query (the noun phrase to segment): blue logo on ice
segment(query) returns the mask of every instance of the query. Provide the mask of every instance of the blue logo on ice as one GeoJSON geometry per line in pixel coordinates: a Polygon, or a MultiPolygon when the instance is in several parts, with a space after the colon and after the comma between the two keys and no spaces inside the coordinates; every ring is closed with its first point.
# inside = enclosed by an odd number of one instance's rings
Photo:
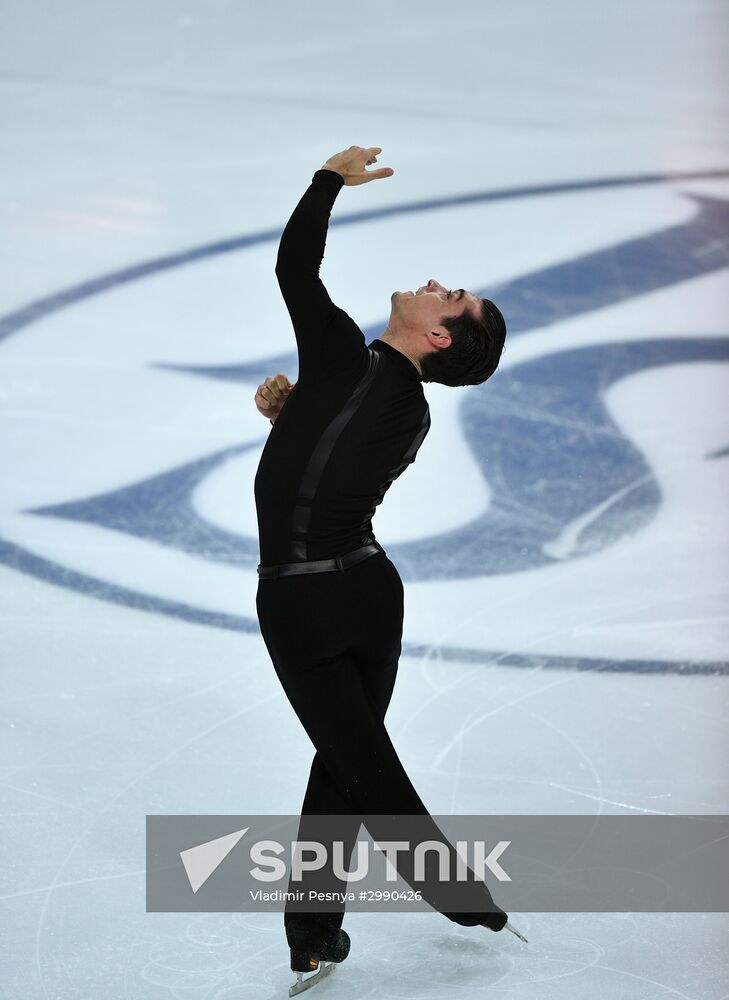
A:
{"type": "MultiPolygon", "coordinates": [[[[220,627],[257,632],[257,621],[240,613],[259,557],[250,483],[269,426],[252,409],[254,387],[269,373],[296,370],[295,351],[210,364],[164,357],[182,320],[204,296],[213,296],[219,343],[208,333],[213,317],[205,318],[208,351],[229,357],[246,343],[244,330],[231,339],[225,331],[241,319],[220,315],[228,296],[233,301],[245,263],[226,264],[239,254],[276,247],[279,229],[213,244],[96,279],[36,303],[0,321],[0,338],[34,326],[36,357],[51,368],[57,418],[49,422],[47,451],[27,427],[39,467],[27,482],[57,480],[53,502],[40,502],[29,488],[18,489],[16,505],[5,511],[0,559],[25,573],[106,600],[220,627]],[[244,441],[208,446],[231,435],[232,392],[241,388],[235,404],[253,411],[244,441]],[[170,294],[154,290],[154,282],[172,281],[183,265],[185,281],[170,294]],[[198,435],[187,445],[183,416],[191,408],[200,415],[193,427],[198,435]],[[64,442],[73,434],[76,449],[64,460],[51,435],[64,442]],[[210,291],[212,261],[223,275],[221,295],[210,291]],[[110,322],[122,323],[124,338],[112,338],[104,331],[110,322]],[[219,426],[209,415],[217,399],[222,409],[219,426]],[[97,465],[105,471],[95,489],[90,471],[97,465]],[[89,385],[102,385],[101,396],[89,401],[89,385]],[[179,313],[166,315],[166,304],[179,300],[179,313]],[[129,399],[148,407],[139,419],[129,399]]],[[[653,525],[663,500],[660,480],[648,457],[616,421],[604,398],[622,380],[669,366],[728,361],[729,341],[724,333],[675,332],[665,305],[666,332],[644,333],[644,314],[622,311],[612,330],[583,339],[568,322],[640,300],[726,268],[729,200],[665,186],[679,179],[652,176],[588,181],[460,196],[333,218],[332,228],[392,223],[401,229],[428,212],[483,211],[544,198],[563,200],[565,224],[577,226],[573,198],[618,198],[632,191],[663,191],[671,202],[666,224],[645,218],[640,226],[626,210],[624,238],[584,237],[582,250],[500,283],[471,288],[499,302],[510,329],[501,369],[489,382],[457,397],[464,474],[469,484],[448,507],[452,520],[434,525],[428,533],[387,544],[387,551],[408,581],[487,586],[488,578],[550,569],[607,552],[653,525]]],[[[639,652],[601,661],[600,669],[672,669],[671,661],[648,661],[639,652]]],[[[452,655],[479,657],[483,643],[467,635],[452,655]]],[[[726,440],[706,448],[701,460],[709,464],[728,457],[726,440]]],[[[179,334],[180,354],[199,354],[199,323],[196,337],[179,334]]],[[[597,661],[557,656],[557,666],[592,667],[597,661]]],[[[715,186],[727,170],[682,177],[686,183],[711,177],[715,186]]],[[[384,329],[384,319],[363,330],[368,342],[384,329]]],[[[279,342],[294,344],[288,328],[279,342]]],[[[692,665],[716,671],[719,663],[692,665]]],[[[420,475],[429,450],[417,462],[420,475]]],[[[255,352],[262,338],[247,341],[255,352]]]]}

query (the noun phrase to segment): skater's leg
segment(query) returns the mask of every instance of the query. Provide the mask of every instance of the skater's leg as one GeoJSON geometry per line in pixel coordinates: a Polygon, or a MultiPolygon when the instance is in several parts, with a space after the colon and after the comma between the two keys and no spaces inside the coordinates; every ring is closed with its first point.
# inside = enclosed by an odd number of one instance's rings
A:
{"type": "MultiPolygon", "coordinates": [[[[279,659],[275,665],[285,691],[300,720],[320,754],[324,765],[341,791],[351,801],[353,810],[361,815],[382,816],[376,829],[369,827],[374,840],[397,840],[399,815],[418,815],[423,817],[424,836],[444,843],[449,852],[450,871],[456,871],[456,852],[432,819],[405,771],[382,720],[375,712],[363,686],[359,670],[349,654],[341,654],[322,663],[290,664],[279,659]],[[311,697],[312,686],[316,688],[316,697],[311,697]]],[[[452,916],[446,907],[438,904],[438,886],[414,884],[414,852],[401,852],[398,856],[398,870],[405,880],[422,892],[423,897],[437,909],[461,923],[477,924],[495,905],[484,883],[464,881],[459,888],[459,894],[468,910],[464,919],[452,916]]]]}
{"type": "MultiPolygon", "coordinates": [[[[389,700],[394,674],[378,689],[379,673],[371,668],[384,648],[399,652],[397,630],[402,620],[402,585],[396,570],[385,556],[376,555],[345,572],[287,577],[259,582],[257,601],[261,631],[283,689],[342,797],[351,803],[352,812],[387,817],[421,815],[429,838],[443,842],[449,851],[450,871],[455,871],[456,852],[434,822],[409,779],[386,730],[380,709],[389,700]]],[[[479,922],[479,916],[497,910],[484,883],[466,881],[457,887],[464,906],[473,913],[453,914],[437,903],[438,890],[428,893],[423,889],[423,898],[452,919],[471,924],[479,922]]],[[[414,857],[411,851],[398,854],[398,871],[412,885],[414,857]]],[[[387,837],[369,829],[375,839],[391,839],[392,825],[387,825],[387,837]]]]}
{"type": "MultiPolygon", "coordinates": [[[[297,841],[315,840],[324,844],[327,851],[327,865],[318,871],[305,873],[302,881],[294,881],[291,874],[287,889],[291,894],[297,890],[342,893],[347,892],[347,880],[337,878],[333,868],[332,846],[334,841],[343,841],[342,855],[344,867],[348,869],[356,840],[362,821],[349,799],[344,796],[323,763],[322,755],[317,751],[312,762],[297,835],[297,841]],[[330,820],[323,835],[320,818],[313,821],[312,829],[308,828],[309,817],[337,816],[336,826],[330,820]]],[[[284,909],[284,922],[290,947],[294,947],[309,935],[312,941],[322,934],[329,939],[341,926],[346,905],[342,902],[331,909],[315,911],[289,901],[284,909]]]]}
{"type": "MultiPolygon", "coordinates": [[[[384,719],[392,694],[396,677],[401,646],[402,618],[395,615],[392,624],[393,635],[388,635],[382,621],[377,633],[379,644],[373,636],[356,658],[363,686],[371,705],[380,718],[384,719]]],[[[317,751],[313,759],[302,809],[302,823],[299,828],[298,839],[306,841],[305,816],[352,814],[353,820],[349,826],[338,826],[335,838],[344,842],[343,856],[346,868],[351,868],[351,857],[361,825],[361,819],[348,797],[344,796],[324,764],[321,754],[317,751]]],[[[334,933],[342,924],[345,908],[343,903],[336,911],[318,914],[297,912],[290,904],[284,912],[285,928],[294,927],[299,930],[308,923],[312,928],[323,926],[328,933],[334,933]]],[[[337,880],[330,869],[322,879],[321,890],[347,892],[346,880],[337,880]]],[[[289,892],[301,886],[289,881],[289,892]]],[[[294,933],[288,936],[294,940],[294,933]]]]}

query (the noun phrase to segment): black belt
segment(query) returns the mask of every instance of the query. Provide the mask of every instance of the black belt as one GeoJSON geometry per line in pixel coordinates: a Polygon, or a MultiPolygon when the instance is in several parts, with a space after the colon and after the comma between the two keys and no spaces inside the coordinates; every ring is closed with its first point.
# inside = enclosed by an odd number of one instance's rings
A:
{"type": "Polygon", "coordinates": [[[344,570],[378,552],[386,552],[378,542],[374,541],[341,556],[328,559],[265,566],[258,565],[257,570],[259,578],[276,578],[280,576],[289,575],[344,570]]]}

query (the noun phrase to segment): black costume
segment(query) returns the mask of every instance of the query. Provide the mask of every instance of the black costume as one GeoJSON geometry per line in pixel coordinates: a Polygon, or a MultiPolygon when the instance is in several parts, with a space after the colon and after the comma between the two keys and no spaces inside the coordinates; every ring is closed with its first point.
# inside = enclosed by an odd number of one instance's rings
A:
{"type": "MultiPolygon", "coordinates": [[[[378,338],[368,345],[358,325],[331,300],[319,276],[331,209],[344,180],[336,171],[318,170],[283,231],[275,272],[295,330],[299,359],[299,378],[270,432],[254,479],[261,557],[256,604],[262,635],[286,694],[316,749],[301,814],[352,814],[352,839],[359,829],[357,814],[429,814],[407,775],[385,728],[384,717],[392,694],[401,648],[404,590],[397,570],[373,535],[371,519],[390,484],[412,462],[430,427],[430,416],[419,370],[404,354],[378,338]]],[[[506,918],[483,883],[464,883],[463,900],[480,907],[481,912],[445,914],[460,923],[475,926],[490,912],[499,930],[506,918]]],[[[343,911],[306,917],[312,932],[341,926],[343,911]]],[[[401,854],[397,869],[407,879],[411,856],[401,854]]],[[[287,908],[285,920],[291,945],[291,914],[287,908]]],[[[433,822],[434,836],[445,839],[433,822]]]]}

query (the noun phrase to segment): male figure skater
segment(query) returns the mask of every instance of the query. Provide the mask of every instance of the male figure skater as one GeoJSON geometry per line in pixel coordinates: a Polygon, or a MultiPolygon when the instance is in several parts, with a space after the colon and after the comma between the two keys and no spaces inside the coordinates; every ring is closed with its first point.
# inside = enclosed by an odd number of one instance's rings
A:
{"type": "MultiPolygon", "coordinates": [[[[505,341],[505,321],[494,303],[463,289],[448,290],[432,279],[416,291],[393,291],[388,328],[368,345],[353,318],[333,303],[319,276],[331,210],[339,190],[393,175],[392,168],[365,169],[375,163],[381,148],[352,146],[330,158],[314,175],[281,236],[275,273],[293,325],[298,348],[299,376],[294,385],[282,374],[266,379],[255,394],[256,406],[273,424],[259,463],[254,485],[261,555],[256,603],[261,632],[284,691],[316,749],[301,815],[353,815],[353,837],[359,828],[356,815],[429,815],[401,763],[383,722],[398,668],[403,622],[403,585],[397,570],[373,535],[372,516],[392,482],[413,462],[430,426],[430,414],[421,383],[433,381],[452,386],[481,384],[496,370],[505,341]]],[[[300,974],[294,993],[305,987],[302,973],[347,957],[350,938],[341,928],[344,907],[337,913],[284,912],[292,969],[300,974]]],[[[464,905],[475,904],[472,912],[444,914],[457,923],[501,931],[508,915],[495,904],[485,883],[464,885],[464,905]]],[[[409,858],[400,854],[397,869],[407,878],[409,858]]]]}

